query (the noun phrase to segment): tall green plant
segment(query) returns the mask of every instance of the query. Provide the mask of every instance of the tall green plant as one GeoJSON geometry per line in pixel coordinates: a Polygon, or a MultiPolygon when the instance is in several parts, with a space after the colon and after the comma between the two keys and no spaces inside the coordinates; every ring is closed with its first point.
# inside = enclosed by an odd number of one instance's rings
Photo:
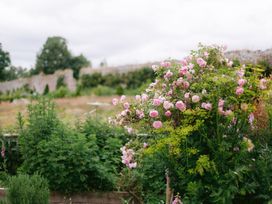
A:
{"type": "Polygon", "coordinates": [[[47,180],[38,175],[28,176],[30,175],[17,175],[19,176],[14,176],[10,178],[9,183],[7,194],[7,197],[8,203],[15,204],[48,204],[49,202],[49,190],[47,180]]]}
{"type": "Polygon", "coordinates": [[[28,109],[29,117],[24,126],[21,118],[19,122],[21,127],[19,139],[20,148],[23,159],[23,163],[21,167],[21,171],[28,174],[38,173],[47,179],[49,183],[50,189],[67,193],[90,190],[101,190],[103,191],[115,189],[115,185],[120,168],[120,154],[119,149],[122,145],[121,136],[115,134],[115,129],[110,128],[105,125],[92,120],[88,120],[81,126],[79,125],[76,130],[65,125],[57,118],[53,103],[43,98],[35,104],[31,104],[28,109]]]}

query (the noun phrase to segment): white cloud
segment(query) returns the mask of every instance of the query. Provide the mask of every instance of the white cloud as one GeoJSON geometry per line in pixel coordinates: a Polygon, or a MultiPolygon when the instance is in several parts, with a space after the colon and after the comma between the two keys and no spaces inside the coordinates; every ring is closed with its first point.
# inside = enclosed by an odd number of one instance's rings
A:
{"type": "Polygon", "coordinates": [[[34,66],[36,54],[40,49],[48,36],[59,35],[65,37],[69,43],[69,47],[74,54],[84,53],[96,66],[102,59],[106,58],[109,64],[114,65],[159,60],[170,57],[175,58],[180,58],[197,46],[198,42],[227,44],[230,49],[239,49],[243,48],[258,49],[271,48],[272,29],[271,18],[272,0],[261,0],[257,1],[251,0],[164,0],[57,0],[1,0],[0,5],[0,41],[5,49],[11,53],[13,65],[34,66]]]}

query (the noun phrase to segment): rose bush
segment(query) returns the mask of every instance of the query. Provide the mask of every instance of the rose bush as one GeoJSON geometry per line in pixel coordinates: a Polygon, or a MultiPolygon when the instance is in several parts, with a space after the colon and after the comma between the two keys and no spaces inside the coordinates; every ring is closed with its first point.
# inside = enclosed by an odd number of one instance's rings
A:
{"type": "Polygon", "coordinates": [[[180,61],[174,60],[168,60],[152,67],[156,75],[155,81],[151,83],[144,93],[135,97],[135,101],[131,103],[123,96],[120,100],[114,99],[112,104],[124,106],[124,110],[114,118],[109,121],[113,124],[124,126],[131,135],[130,141],[122,150],[130,149],[133,153],[133,165],[126,164],[128,168],[123,170],[123,179],[130,181],[134,185],[125,184],[125,190],[133,191],[147,203],[158,203],[161,199],[165,188],[164,173],[168,169],[173,194],[179,192],[184,203],[235,203],[264,202],[272,199],[271,185],[272,181],[272,174],[267,171],[272,165],[271,160],[272,156],[268,156],[267,152],[271,151],[271,101],[270,78],[263,78],[260,69],[243,65],[234,67],[232,62],[224,56],[225,47],[215,46],[206,46],[200,45],[198,51],[192,51],[189,56],[180,61]],[[268,178],[268,182],[263,182],[264,177],[268,178]]]}

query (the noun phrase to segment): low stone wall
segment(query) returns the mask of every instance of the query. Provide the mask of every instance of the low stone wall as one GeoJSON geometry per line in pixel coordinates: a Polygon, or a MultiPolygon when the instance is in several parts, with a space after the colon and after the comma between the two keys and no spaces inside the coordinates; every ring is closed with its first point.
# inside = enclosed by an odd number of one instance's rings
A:
{"type": "MultiPolygon", "coordinates": [[[[26,85],[27,85],[33,90],[34,90],[40,94],[44,92],[46,85],[48,85],[49,89],[49,91],[53,91],[57,89],[56,88],[57,81],[60,76],[64,76],[64,80],[67,87],[70,91],[75,91],[76,89],[76,85],[77,81],[73,78],[73,71],[70,69],[67,69],[63,70],[59,70],[54,73],[55,74],[47,75],[41,73],[28,78],[22,78],[14,80],[3,82],[0,83],[0,92],[4,93],[8,91],[12,91],[21,88],[26,85]]],[[[92,74],[96,72],[100,72],[104,75],[110,73],[124,73],[135,70],[145,67],[151,67],[151,63],[147,63],[143,64],[127,65],[112,67],[102,67],[96,68],[86,67],[81,69],[80,72],[80,76],[87,74],[92,74]]]]}
{"type": "MultiPolygon", "coordinates": [[[[75,194],[71,196],[66,196],[59,193],[53,192],[52,191],[50,198],[50,203],[53,204],[123,204],[122,200],[125,199],[129,199],[130,195],[126,192],[88,192],[75,194]]],[[[3,188],[0,188],[0,198],[4,198],[6,193],[4,192],[7,191],[3,188]]],[[[138,204],[138,203],[132,200],[128,203],[133,204],[138,204]]]]}
{"type": "Polygon", "coordinates": [[[87,74],[92,74],[98,72],[104,75],[111,73],[126,73],[132,71],[134,71],[140,69],[144,67],[151,67],[152,65],[153,64],[158,64],[158,62],[155,62],[153,63],[135,64],[129,65],[116,66],[102,67],[97,68],[87,67],[81,69],[80,72],[80,76],[87,74]]]}
{"type": "MultiPolygon", "coordinates": [[[[122,200],[124,199],[128,199],[129,198],[129,194],[125,192],[110,192],[104,193],[106,192],[88,192],[84,193],[81,193],[73,195],[69,197],[56,193],[52,193],[51,196],[50,203],[53,204],[71,204],[69,203],[76,204],[123,204],[122,200]]],[[[131,204],[136,204],[136,202],[132,201],[131,204]]]]}
{"type": "Polygon", "coordinates": [[[35,75],[31,77],[27,78],[22,78],[10,81],[8,81],[0,83],[0,92],[4,93],[8,91],[12,91],[21,88],[26,85],[28,85],[30,89],[34,90],[40,94],[44,92],[46,85],[48,85],[49,89],[49,91],[53,91],[56,90],[57,81],[59,77],[63,76],[64,77],[64,81],[67,86],[68,90],[75,91],[76,89],[76,81],[73,77],[73,72],[70,68],[65,70],[60,70],[55,72],[54,74],[48,75],[41,73],[39,75],[35,75]]]}

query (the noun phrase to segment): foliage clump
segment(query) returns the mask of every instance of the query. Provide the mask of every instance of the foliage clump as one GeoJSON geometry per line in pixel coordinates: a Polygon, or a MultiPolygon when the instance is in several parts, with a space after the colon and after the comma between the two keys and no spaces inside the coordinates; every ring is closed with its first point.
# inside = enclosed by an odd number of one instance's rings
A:
{"type": "Polygon", "coordinates": [[[109,191],[115,189],[115,185],[120,167],[120,154],[119,149],[123,143],[122,137],[123,133],[91,119],[80,125],[77,129],[71,128],[61,122],[57,116],[55,111],[54,104],[50,101],[42,98],[38,103],[32,104],[28,107],[28,119],[24,122],[20,122],[21,126],[19,141],[20,149],[23,162],[20,171],[31,175],[37,173],[47,179],[51,190],[67,193],[71,193],[90,190],[96,190],[109,191]]]}
{"type": "Polygon", "coordinates": [[[16,204],[48,204],[49,202],[49,196],[50,194],[48,186],[47,180],[42,177],[38,175],[28,176],[30,175],[17,175],[19,176],[14,176],[10,177],[9,182],[7,193],[7,203],[16,204]]]}
{"type": "Polygon", "coordinates": [[[131,141],[124,147],[135,150],[134,156],[138,167],[123,170],[123,178],[137,185],[121,185],[124,189],[133,191],[147,203],[156,203],[160,202],[165,184],[164,176],[166,170],[171,181],[172,194],[179,192],[184,203],[232,203],[267,202],[272,199],[271,184],[271,176],[267,169],[271,167],[270,161],[272,157],[267,154],[272,148],[271,127],[271,100],[270,79],[263,77],[263,70],[257,67],[235,64],[224,56],[224,47],[200,45],[199,50],[192,51],[190,55],[180,61],[172,60],[163,61],[160,65],[152,65],[157,77],[141,95],[136,95],[135,102],[129,103],[124,96],[113,100],[114,105],[120,104],[123,108],[122,112],[110,121],[114,124],[123,126],[131,135],[131,141]],[[156,183],[152,185],[155,177],[156,183]]]}

